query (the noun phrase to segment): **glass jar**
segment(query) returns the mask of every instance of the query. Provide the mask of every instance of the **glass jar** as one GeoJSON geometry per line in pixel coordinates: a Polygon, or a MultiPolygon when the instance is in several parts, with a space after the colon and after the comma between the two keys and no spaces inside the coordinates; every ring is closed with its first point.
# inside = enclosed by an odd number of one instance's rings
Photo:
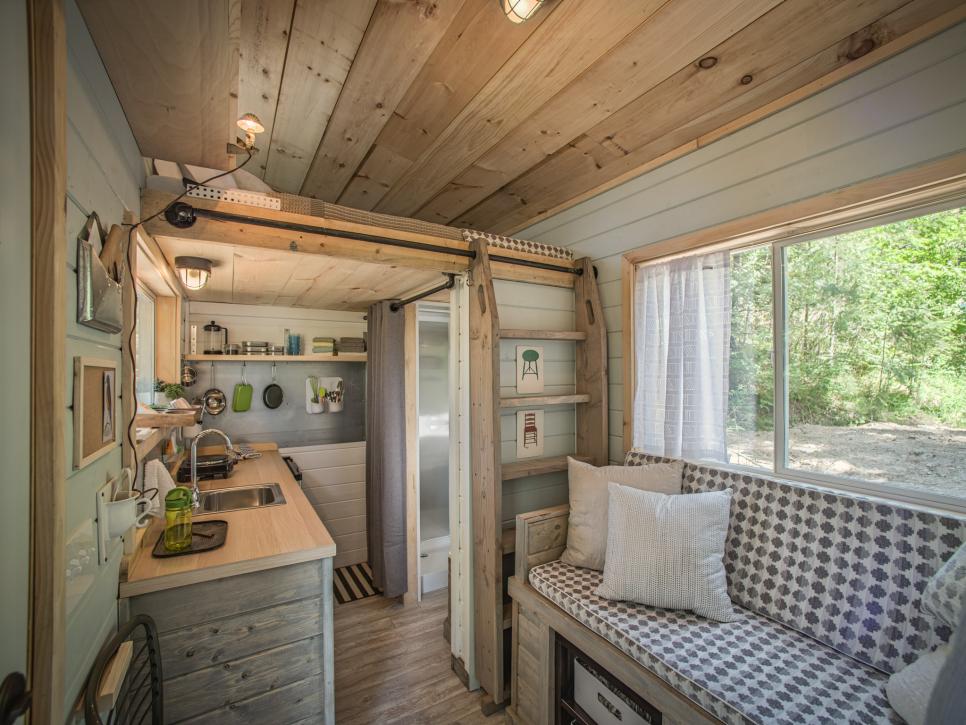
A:
{"type": "Polygon", "coordinates": [[[192,503],[191,490],[186,487],[180,486],[172,489],[165,497],[165,517],[164,546],[166,550],[171,552],[184,551],[192,545],[192,503]]]}

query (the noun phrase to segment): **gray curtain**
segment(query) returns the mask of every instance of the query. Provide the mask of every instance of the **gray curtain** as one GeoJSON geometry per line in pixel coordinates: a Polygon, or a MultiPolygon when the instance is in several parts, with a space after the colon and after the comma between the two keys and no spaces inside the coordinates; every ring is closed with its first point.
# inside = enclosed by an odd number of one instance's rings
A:
{"type": "Polygon", "coordinates": [[[366,444],[366,496],[368,556],[375,584],[386,597],[395,597],[407,592],[406,459],[404,341],[405,333],[404,312],[391,312],[388,301],[370,306],[368,313],[368,338],[366,444]]]}

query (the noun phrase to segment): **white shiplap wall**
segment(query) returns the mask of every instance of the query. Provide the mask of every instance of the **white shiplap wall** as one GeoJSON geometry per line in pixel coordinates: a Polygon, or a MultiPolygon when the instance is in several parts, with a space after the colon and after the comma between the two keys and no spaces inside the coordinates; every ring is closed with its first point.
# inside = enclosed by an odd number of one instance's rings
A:
{"type": "Polygon", "coordinates": [[[576,256],[592,256],[599,270],[599,283],[609,335],[610,460],[622,461],[622,379],[620,259],[626,251],[922,164],[966,149],[966,26],[965,22],[866,71],[718,141],[521,231],[518,236],[572,248],[576,256]]]}
{"type": "MultiPolygon", "coordinates": [[[[73,356],[81,355],[115,360],[121,368],[121,336],[104,333],[76,324],[76,238],[89,212],[96,211],[106,231],[114,223],[122,223],[125,210],[139,212],[143,175],[139,150],[96,50],[74,0],[67,0],[65,7],[67,27],[67,151],[68,159],[66,236],[68,288],[66,292],[67,314],[66,359],[68,406],[72,399],[73,356]]],[[[73,705],[100,645],[116,628],[118,572],[122,547],[119,539],[114,541],[107,563],[93,565],[88,574],[68,582],[68,606],[66,626],[65,679],[66,708],[73,705]]],[[[115,450],[78,471],[72,468],[72,411],[67,409],[63,443],[67,461],[65,537],[81,536],[92,531],[95,514],[95,491],[120,473],[121,465],[120,436],[115,450]]]]}
{"type": "Polygon", "coordinates": [[[364,441],[359,442],[279,449],[281,453],[291,457],[302,471],[302,488],[310,502],[336,543],[337,553],[334,563],[335,567],[367,561],[367,542],[365,476],[366,445],[364,441]]]}
{"type": "MultiPolygon", "coordinates": [[[[496,280],[494,286],[501,328],[574,330],[574,290],[525,283],[496,280]]],[[[510,522],[519,513],[567,502],[567,479],[565,473],[554,473],[506,481],[503,485],[503,519],[510,522]]],[[[532,341],[544,349],[545,393],[550,394],[569,394],[575,392],[575,343],[563,341],[532,341]]],[[[544,455],[549,456],[575,453],[575,406],[544,407],[544,455]]],[[[529,343],[522,340],[505,340],[500,342],[500,380],[502,397],[515,396],[516,346],[529,343]]],[[[501,412],[501,458],[504,463],[516,460],[516,411],[501,412]]]]}

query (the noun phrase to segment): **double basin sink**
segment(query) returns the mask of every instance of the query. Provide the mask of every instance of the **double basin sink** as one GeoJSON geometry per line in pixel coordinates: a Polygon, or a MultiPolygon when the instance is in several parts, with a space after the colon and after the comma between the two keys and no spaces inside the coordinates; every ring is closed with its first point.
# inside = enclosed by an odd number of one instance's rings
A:
{"type": "Polygon", "coordinates": [[[236,510],[274,506],[285,504],[286,500],[279,483],[268,483],[258,485],[230,488],[206,490],[200,493],[200,507],[197,513],[217,513],[236,510]]]}

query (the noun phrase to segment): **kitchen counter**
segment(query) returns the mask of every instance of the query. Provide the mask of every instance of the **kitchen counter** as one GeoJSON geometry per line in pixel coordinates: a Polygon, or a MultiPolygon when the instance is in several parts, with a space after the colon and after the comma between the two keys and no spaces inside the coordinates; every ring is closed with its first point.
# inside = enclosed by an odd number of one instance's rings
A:
{"type": "MultiPolygon", "coordinates": [[[[199,482],[202,490],[217,489],[279,482],[287,503],[282,505],[206,514],[195,514],[194,520],[222,519],[228,521],[227,539],[223,546],[213,551],[167,558],[155,558],[150,553],[164,529],[163,519],[154,519],[142,538],[124,580],[120,582],[119,595],[122,599],[182,586],[332,557],[336,554],[336,545],[292,475],[274,444],[254,444],[253,448],[262,452],[261,458],[240,461],[229,478],[199,482]]],[[[216,449],[203,449],[210,453],[216,449]]]]}

